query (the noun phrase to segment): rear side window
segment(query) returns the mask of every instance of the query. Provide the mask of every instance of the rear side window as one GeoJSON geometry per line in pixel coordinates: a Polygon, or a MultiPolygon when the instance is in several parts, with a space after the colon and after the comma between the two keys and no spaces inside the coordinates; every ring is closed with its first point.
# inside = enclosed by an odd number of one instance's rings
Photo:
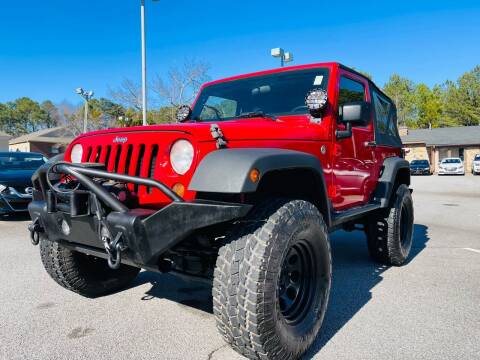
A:
{"type": "Polygon", "coordinates": [[[365,100],[365,89],[363,84],[347,77],[342,76],[340,79],[339,90],[339,94],[338,105],[339,107],[345,104],[350,102],[363,101],[365,100]]]}
{"type": "Polygon", "coordinates": [[[374,88],[372,90],[372,100],[374,109],[375,125],[375,139],[378,144],[397,147],[402,145],[397,128],[397,124],[396,109],[393,103],[389,99],[374,88]]]}

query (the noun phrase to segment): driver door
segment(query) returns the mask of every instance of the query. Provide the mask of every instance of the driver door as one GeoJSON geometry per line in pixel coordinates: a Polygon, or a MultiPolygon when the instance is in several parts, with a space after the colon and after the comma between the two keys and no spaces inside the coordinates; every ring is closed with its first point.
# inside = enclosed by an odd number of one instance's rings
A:
{"type": "MultiPolygon", "coordinates": [[[[358,206],[368,202],[371,193],[375,185],[374,177],[376,168],[375,163],[375,154],[373,145],[374,137],[372,118],[366,126],[353,126],[351,137],[336,141],[333,162],[333,173],[335,188],[335,195],[332,199],[334,210],[342,210],[354,206],[358,206]]],[[[340,69],[337,91],[337,115],[339,107],[350,102],[359,101],[371,102],[369,91],[368,81],[360,76],[342,69],[340,69]]],[[[337,117],[336,130],[345,130],[345,125],[340,123],[337,117]]]]}

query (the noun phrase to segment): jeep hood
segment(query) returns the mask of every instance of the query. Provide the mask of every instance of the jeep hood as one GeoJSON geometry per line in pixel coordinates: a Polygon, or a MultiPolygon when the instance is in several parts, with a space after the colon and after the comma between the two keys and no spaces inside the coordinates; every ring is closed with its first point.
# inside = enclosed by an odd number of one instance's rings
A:
{"type": "MultiPolygon", "coordinates": [[[[211,132],[211,126],[216,123],[222,131],[227,141],[243,140],[294,139],[304,139],[306,140],[321,139],[325,137],[319,135],[319,131],[311,131],[311,125],[306,116],[292,116],[290,117],[284,117],[277,121],[266,118],[242,119],[229,121],[209,122],[197,122],[174,124],[169,124],[151,125],[147,127],[141,126],[103,130],[91,132],[81,136],[77,139],[86,139],[93,136],[110,135],[117,134],[120,142],[122,137],[126,136],[130,133],[145,133],[146,137],[150,133],[169,133],[188,134],[195,138],[195,140],[200,142],[207,141],[214,141],[211,132]]],[[[323,127],[317,125],[317,129],[320,131],[323,127]]],[[[328,129],[324,126],[325,136],[328,129]]]]}

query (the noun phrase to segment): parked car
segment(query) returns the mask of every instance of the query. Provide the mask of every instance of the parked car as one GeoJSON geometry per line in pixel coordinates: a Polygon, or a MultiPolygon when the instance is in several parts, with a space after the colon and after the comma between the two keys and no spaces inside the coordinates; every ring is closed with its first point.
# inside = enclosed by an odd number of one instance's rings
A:
{"type": "Polygon", "coordinates": [[[463,161],[459,158],[451,157],[453,158],[445,158],[440,162],[439,167],[438,175],[465,175],[465,171],[463,161]]]}
{"type": "Polygon", "coordinates": [[[31,178],[34,172],[47,161],[43,155],[38,153],[24,152],[0,152],[0,214],[4,214],[27,211],[28,203],[32,200],[33,186],[32,188],[31,178]]]}
{"type": "Polygon", "coordinates": [[[227,343],[249,359],[299,359],[316,339],[326,312],[332,279],[332,261],[329,233],[338,229],[353,230],[360,227],[364,229],[371,258],[390,267],[406,264],[412,245],[414,211],[410,185],[409,163],[403,157],[394,102],[367,77],[338,63],[324,63],[263,71],[212,82],[203,86],[193,106],[183,105],[177,112],[178,123],[96,131],[75,138],[63,158],[42,166],[33,177],[34,199],[29,206],[32,222],[29,227],[33,245],[40,245],[41,259],[48,274],[62,287],[88,297],[100,296],[126,288],[142,268],[206,280],[212,283],[213,310],[218,329],[227,343]],[[52,175],[63,176],[61,181],[52,181],[52,175]]]}
{"type": "Polygon", "coordinates": [[[473,160],[472,165],[472,174],[475,175],[479,175],[480,173],[480,154],[476,154],[473,160]]]}
{"type": "Polygon", "coordinates": [[[432,173],[430,164],[428,160],[412,160],[410,163],[410,173],[413,175],[431,175],[432,173]]]}

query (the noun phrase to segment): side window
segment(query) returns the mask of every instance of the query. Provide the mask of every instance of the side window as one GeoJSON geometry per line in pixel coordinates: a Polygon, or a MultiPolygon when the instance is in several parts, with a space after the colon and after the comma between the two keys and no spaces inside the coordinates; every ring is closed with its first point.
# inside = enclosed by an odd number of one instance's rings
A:
{"type": "Polygon", "coordinates": [[[340,79],[339,90],[339,94],[338,105],[339,107],[345,104],[350,102],[361,101],[365,101],[365,88],[363,84],[347,77],[342,76],[340,79]]]}
{"type": "Polygon", "coordinates": [[[401,141],[398,133],[397,126],[396,109],[392,102],[387,98],[374,89],[371,90],[375,117],[375,136],[377,143],[385,145],[401,146],[401,141]]]}
{"type": "Polygon", "coordinates": [[[374,95],[374,104],[376,119],[376,126],[379,133],[386,135],[389,133],[390,117],[391,107],[390,103],[381,97],[375,92],[374,95]]]}

